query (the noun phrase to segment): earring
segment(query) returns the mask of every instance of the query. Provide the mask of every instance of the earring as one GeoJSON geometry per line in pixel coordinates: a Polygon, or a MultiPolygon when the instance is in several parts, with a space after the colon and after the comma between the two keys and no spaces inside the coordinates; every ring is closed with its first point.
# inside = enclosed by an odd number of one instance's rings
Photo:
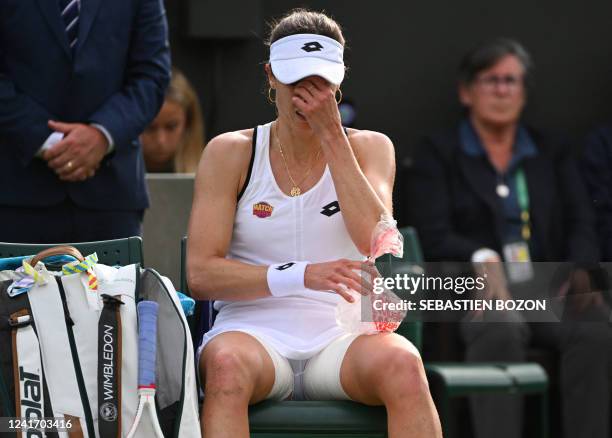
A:
{"type": "Polygon", "coordinates": [[[336,100],[337,104],[340,104],[343,98],[343,96],[342,92],[340,88],[338,88],[336,92],[336,100]],[[339,96],[338,98],[338,94],[339,92],[339,96]]]}
{"type": "Polygon", "coordinates": [[[274,92],[274,96],[272,96],[272,92],[274,89],[274,91],[276,90],[271,87],[269,87],[268,92],[268,97],[267,95],[268,100],[271,104],[275,104],[276,100],[276,92],[274,92]]]}

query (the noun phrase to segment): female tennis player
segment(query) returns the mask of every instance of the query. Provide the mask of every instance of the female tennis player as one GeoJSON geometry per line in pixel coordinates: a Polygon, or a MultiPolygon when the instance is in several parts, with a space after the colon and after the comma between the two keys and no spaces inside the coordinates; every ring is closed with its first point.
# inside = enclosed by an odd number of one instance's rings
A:
{"type": "Polygon", "coordinates": [[[340,299],[353,300],[346,287],[365,293],[359,271],[372,269],[363,263],[370,249],[371,233],[382,215],[392,212],[392,192],[395,170],[393,145],[385,135],[373,131],[346,130],[342,127],[336,98],[345,72],[343,59],[344,39],[339,25],[325,14],[295,9],[273,26],[270,38],[270,57],[265,69],[270,86],[268,97],[275,104],[278,117],[266,125],[220,135],[208,143],[198,169],[188,239],[188,279],[191,292],[199,299],[214,300],[218,313],[213,328],[203,336],[199,365],[204,397],[201,425],[205,437],[248,437],[248,405],[267,399],[353,400],[369,405],[386,405],[390,437],[441,437],[441,429],[418,351],[408,340],[392,332],[361,336],[345,333],[335,320],[335,307],[340,299]]]}

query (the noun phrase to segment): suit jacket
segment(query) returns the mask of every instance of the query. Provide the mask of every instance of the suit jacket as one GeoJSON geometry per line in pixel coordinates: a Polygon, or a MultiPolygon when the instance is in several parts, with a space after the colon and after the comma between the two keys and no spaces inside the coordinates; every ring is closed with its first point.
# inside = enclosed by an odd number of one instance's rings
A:
{"type": "MultiPolygon", "coordinates": [[[[502,203],[495,191],[497,183],[494,171],[486,158],[467,155],[461,150],[459,128],[444,133],[427,138],[416,151],[412,166],[404,171],[404,184],[401,188],[403,195],[398,201],[402,206],[403,220],[418,229],[426,259],[433,261],[447,261],[468,262],[475,250],[486,247],[502,252],[504,223],[502,203]]],[[[574,161],[564,145],[532,129],[527,129],[536,146],[539,154],[525,159],[522,164],[527,180],[533,236],[538,242],[539,257],[533,257],[534,261],[569,261],[592,262],[598,260],[597,242],[594,230],[594,220],[585,189],[574,161]]]]}
{"type": "Polygon", "coordinates": [[[159,110],[169,79],[170,62],[166,19],[161,0],[83,0],[81,4],[76,52],[72,55],[60,13],[58,0],[1,0],[0,5],[0,188],[0,206],[43,206],[57,204],[69,196],[79,206],[101,209],[141,210],[149,205],[144,179],[144,167],[138,136],[159,110]],[[52,131],[46,126],[49,119],[67,122],[96,123],[105,127],[114,139],[115,151],[104,159],[95,176],[85,182],[73,183],[61,182],[45,161],[34,156],[52,131]]]}
{"type": "Polygon", "coordinates": [[[602,260],[608,262],[612,261],[612,124],[598,129],[589,134],[586,141],[582,166],[583,173],[590,193],[590,198],[597,214],[597,228],[601,245],[602,260]]]}

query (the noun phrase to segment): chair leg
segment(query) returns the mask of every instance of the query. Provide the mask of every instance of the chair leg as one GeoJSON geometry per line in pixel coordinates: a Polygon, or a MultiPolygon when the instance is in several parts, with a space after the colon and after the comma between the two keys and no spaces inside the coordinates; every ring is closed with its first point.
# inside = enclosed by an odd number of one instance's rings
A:
{"type": "Polygon", "coordinates": [[[548,398],[548,394],[546,390],[540,394],[540,434],[541,438],[548,438],[549,434],[548,425],[549,427],[548,398]]]}

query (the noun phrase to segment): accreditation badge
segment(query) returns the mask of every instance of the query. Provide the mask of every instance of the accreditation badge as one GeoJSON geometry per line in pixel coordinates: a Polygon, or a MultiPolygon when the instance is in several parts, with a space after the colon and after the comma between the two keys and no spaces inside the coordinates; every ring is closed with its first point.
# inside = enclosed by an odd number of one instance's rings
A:
{"type": "Polygon", "coordinates": [[[505,263],[507,277],[510,284],[525,282],[533,279],[534,275],[533,266],[529,251],[529,246],[525,241],[509,242],[503,246],[503,256],[505,263]]]}

